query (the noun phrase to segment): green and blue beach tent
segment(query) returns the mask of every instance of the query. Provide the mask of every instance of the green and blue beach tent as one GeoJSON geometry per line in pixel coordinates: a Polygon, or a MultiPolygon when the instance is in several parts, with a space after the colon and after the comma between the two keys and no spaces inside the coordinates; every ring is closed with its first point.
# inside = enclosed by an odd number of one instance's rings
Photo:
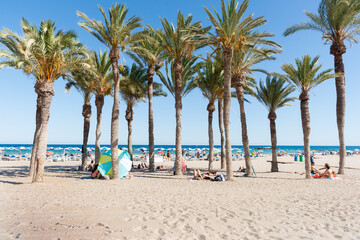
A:
{"type": "MultiPolygon", "coordinates": [[[[98,169],[102,176],[108,175],[111,178],[113,178],[112,164],[111,155],[111,150],[107,150],[109,151],[104,152],[100,157],[98,169]]],[[[127,175],[131,168],[132,164],[130,156],[128,152],[129,151],[118,150],[119,168],[119,178],[121,178],[127,175]]]]}

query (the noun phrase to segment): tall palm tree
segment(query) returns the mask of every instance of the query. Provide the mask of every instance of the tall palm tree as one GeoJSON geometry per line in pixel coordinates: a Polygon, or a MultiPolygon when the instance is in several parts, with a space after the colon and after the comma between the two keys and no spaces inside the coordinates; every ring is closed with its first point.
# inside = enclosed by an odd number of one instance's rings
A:
{"type": "Polygon", "coordinates": [[[200,63],[198,66],[196,81],[197,86],[201,89],[203,96],[209,100],[209,104],[207,105],[208,117],[208,124],[209,146],[209,153],[208,158],[209,164],[208,169],[209,171],[213,170],[213,150],[214,146],[213,137],[213,126],[212,128],[213,113],[215,110],[215,101],[221,97],[223,92],[223,69],[219,67],[216,63],[213,63],[212,59],[208,57],[205,61],[200,63]]]}
{"type": "Polygon", "coordinates": [[[305,13],[310,19],[310,21],[292,26],[285,30],[284,35],[285,37],[301,30],[314,30],[321,33],[323,39],[331,44],[330,48],[330,52],[334,57],[334,68],[337,75],[335,79],[337,99],[336,110],[340,152],[339,169],[338,174],[344,174],[346,149],[344,136],[345,114],[345,70],[342,55],[346,53],[345,40],[349,40],[350,44],[359,42],[355,35],[360,34],[360,19],[359,15],[360,11],[360,0],[322,0],[319,5],[317,14],[306,12],[305,13]]]}
{"type": "Polygon", "coordinates": [[[84,67],[83,60],[86,56],[85,48],[77,41],[75,32],[69,31],[56,31],[55,23],[51,21],[41,21],[39,28],[34,25],[29,24],[25,19],[22,19],[21,25],[24,36],[22,37],[5,28],[0,34],[0,43],[4,45],[6,49],[1,51],[0,56],[6,59],[0,63],[1,68],[5,66],[23,70],[25,73],[30,74],[35,77],[35,91],[38,96],[37,102],[36,123],[36,127],[33,144],[32,155],[30,166],[30,174],[33,182],[43,182],[44,167],[46,155],[47,139],[47,129],[50,111],[51,102],[54,95],[54,83],[58,78],[66,76],[72,69],[80,69],[84,67]]]}
{"type": "MultiPolygon", "coordinates": [[[[120,71],[122,75],[122,84],[120,90],[122,96],[127,105],[125,117],[128,123],[128,145],[129,153],[131,157],[131,160],[133,160],[132,142],[132,124],[134,113],[133,108],[137,103],[141,101],[145,101],[148,94],[148,72],[149,71],[134,63],[129,71],[128,69],[120,71]]],[[[162,91],[161,85],[153,81],[153,96],[166,96],[166,93],[162,91]]]]}
{"type": "Polygon", "coordinates": [[[176,119],[176,150],[175,171],[175,175],[181,175],[181,160],[182,156],[181,143],[182,139],[181,134],[181,112],[182,106],[181,101],[183,90],[182,82],[183,62],[185,58],[190,59],[194,51],[204,46],[205,46],[201,36],[210,30],[210,28],[203,28],[200,22],[192,23],[192,14],[185,17],[178,11],[177,21],[175,26],[166,19],[161,19],[163,31],[160,31],[150,28],[156,35],[159,40],[161,48],[164,50],[164,55],[168,61],[172,63],[171,70],[174,75],[175,85],[174,83],[175,97],[176,119]]]}
{"type": "Polygon", "coordinates": [[[91,56],[91,69],[90,67],[92,77],[91,78],[92,90],[95,97],[95,104],[97,111],[96,139],[95,142],[95,164],[98,164],[100,159],[100,143],[101,131],[102,109],[103,109],[105,96],[111,95],[112,93],[113,80],[111,74],[111,67],[112,63],[108,56],[108,52],[106,50],[103,54],[100,49],[98,54],[94,51],[91,56]]]}
{"type": "Polygon", "coordinates": [[[77,15],[85,20],[79,22],[80,26],[89,32],[101,42],[107,46],[110,50],[109,57],[111,60],[113,73],[114,87],[114,99],[111,122],[111,143],[113,178],[117,180],[119,176],[118,155],[119,116],[119,90],[120,84],[118,62],[120,55],[120,51],[125,51],[129,44],[140,39],[139,34],[133,34],[132,31],[140,27],[141,18],[133,16],[126,20],[128,10],[124,4],[120,5],[117,3],[109,9],[109,18],[106,14],[104,9],[99,5],[99,9],[104,18],[105,24],[94,19],[90,19],[86,14],[77,11],[77,15]]]}
{"type": "MultiPolygon", "coordinates": [[[[175,99],[176,121],[176,144],[177,148],[176,150],[177,152],[179,147],[181,150],[181,117],[182,103],[182,99],[194,89],[197,87],[194,81],[194,75],[196,72],[196,58],[194,57],[189,58],[191,59],[183,58],[181,63],[182,69],[180,77],[176,75],[174,68],[173,69],[174,63],[172,62],[166,62],[165,65],[166,77],[159,71],[157,73],[161,81],[167,89],[175,99]],[[177,83],[177,78],[181,78],[181,84],[177,83]],[[181,86],[180,91],[176,86],[177,84],[181,86]]],[[[181,175],[182,173],[181,169],[182,153],[175,152],[181,155],[175,159],[175,175],[181,175]],[[180,168],[179,172],[177,172],[176,168],[180,168]]]]}
{"type": "MultiPolygon", "coordinates": [[[[234,0],[230,0],[230,3],[225,4],[224,0],[221,0],[221,16],[212,6],[214,14],[210,12],[209,8],[204,7],[211,22],[215,28],[215,34],[210,34],[206,40],[207,44],[214,46],[216,50],[220,49],[221,50],[224,62],[224,97],[223,95],[224,103],[224,123],[226,144],[226,157],[227,179],[232,181],[233,177],[232,164],[231,143],[229,124],[231,97],[231,72],[233,53],[234,49],[242,50],[245,45],[249,45],[250,41],[245,36],[254,28],[258,27],[264,21],[262,17],[258,18],[253,18],[252,15],[243,18],[249,4],[249,0],[244,0],[241,5],[234,0]]],[[[253,34],[255,38],[257,34],[253,34]]]]}
{"type": "Polygon", "coordinates": [[[248,80],[250,74],[257,71],[260,72],[266,72],[263,70],[254,68],[255,65],[265,60],[273,60],[272,54],[273,55],[280,52],[279,46],[274,43],[269,41],[269,45],[276,47],[274,48],[265,48],[256,45],[260,43],[262,39],[259,39],[259,42],[255,42],[252,46],[245,46],[240,50],[235,50],[232,63],[232,84],[236,91],[236,95],[240,108],[240,114],[242,133],[242,140],[244,151],[246,167],[246,176],[250,176],[253,175],[253,171],[250,154],[249,143],[247,131],[247,124],[246,122],[244,90],[247,90],[248,92],[252,92],[251,86],[255,87],[254,80],[249,82],[248,80]]]}
{"type": "Polygon", "coordinates": [[[137,43],[132,46],[132,51],[136,53],[137,57],[141,60],[140,63],[144,62],[147,67],[148,87],[147,94],[148,92],[148,102],[149,106],[148,119],[149,129],[148,127],[149,135],[149,171],[155,171],[154,158],[154,132],[153,109],[153,100],[152,102],[153,94],[153,79],[154,75],[163,65],[164,55],[164,51],[156,34],[152,31],[146,28],[143,32],[143,40],[137,43]]]}
{"type": "Polygon", "coordinates": [[[87,163],[87,146],[90,127],[90,118],[92,113],[91,110],[91,105],[90,101],[92,96],[92,85],[90,80],[89,82],[89,78],[90,74],[86,71],[81,72],[75,72],[71,73],[71,76],[67,79],[68,81],[65,86],[65,91],[70,91],[71,87],[75,87],[82,96],[84,100],[82,114],[84,118],[83,131],[82,159],[81,170],[84,171],[86,167],[87,163]]]}
{"type": "Polygon", "coordinates": [[[294,101],[296,98],[288,96],[294,91],[295,91],[294,87],[290,85],[286,85],[284,80],[273,77],[267,76],[265,84],[260,80],[259,86],[256,87],[256,98],[269,110],[268,118],[270,121],[270,127],[272,150],[272,159],[271,172],[278,172],[278,166],[276,150],[277,146],[276,126],[275,121],[277,117],[276,110],[282,107],[286,106],[290,106],[290,102],[294,101]]]}
{"type": "Polygon", "coordinates": [[[278,76],[289,82],[295,88],[300,92],[299,100],[301,101],[301,113],[303,133],[304,142],[305,164],[306,177],[307,179],[311,178],[310,155],[310,144],[309,140],[310,132],[310,116],[308,103],[309,99],[309,93],[311,89],[312,89],[324,81],[335,77],[335,74],[331,73],[334,69],[328,69],[324,71],[320,72],[319,71],[323,65],[318,65],[319,55],[313,59],[308,55],[304,55],[301,59],[295,59],[296,67],[291,64],[285,64],[281,67],[285,74],[278,76]]]}

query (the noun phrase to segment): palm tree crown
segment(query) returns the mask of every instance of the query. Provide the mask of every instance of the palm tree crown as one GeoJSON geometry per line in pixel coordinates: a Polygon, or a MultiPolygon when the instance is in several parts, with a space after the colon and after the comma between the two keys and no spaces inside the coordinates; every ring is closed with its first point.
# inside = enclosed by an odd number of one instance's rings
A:
{"type": "Polygon", "coordinates": [[[101,42],[107,46],[111,49],[119,49],[122,51],[124,51],[128,44],[139,38],[139,35],[133,35],[131,32],[135,29],[141,26],[142,19],[138,17],[133,16],[126,20],[126,18],[128,11],[125,4],[121,5],[117,3],[109,9],[109,18],[106,14],[104,9],[99,5],[99,9],[104,19],[105,24],[101,22],[94,19],[90,19],[87,15],[79,11],[76,12],[78,16],[84,19],[84,21],[80,21],[79,24],[80,26],[89,32],[101,42]]]}
{"type": "MultiPolygon", "coordinates": [[[[130,70],[126,67],[121,72],[123,76],[122,79],[122,85],[120,90],[124,100],[131,103],[131,105],[135,105],[138,101],[145,101],[147,94],[147,76],[146,69],[144,69],[140,66],[134,63],[133,64],[130,70]]],[[[157,83],[154,83],[154,96],[166,96],[166,93],[162,91],[161,85],[157,83]]]]}
{"type": "Polygon", "coordinates": [[[197,67],[197,75],[195,78],[196,85],[202,90],[203,96],[209,100],[209,102],[213,104],[217,99],[222,97],[223,91],[223,69],[217,63],[212,61],[212,59],[208,57],[206,61],[199,63],[197,67]]]}
{"type": "Polygon", "coordinates": [[[98,54],[94,51],[92,52],[91,61],[91,74],[92,78],[91,80],[93,88],[92,88],[95,95],[98,96],[102,95],[103,96],[110,95],[112,89],[113,81],[111,73],[111,61],[108,56],[108,52],[106,50],[103,54],[101,50],[100,50],[98,54]]]}
{"type": "Polygon", "coordinates": [[[318,73],[322,66],[322,64],[318,65],[319,56],[316,56],[313,60],[309,55],[305,55],[300,59],[295,59],[296,67],[291,64],[285,64],[281,67],[285,74],[280,77],[288,82],[301,93],[308,94],[310,90],[324,81],[335,77],[335,73],[331,73],[334,69],[328,69],[318,73]]]}
{"type": "Polygon", "coordinates": [[[277,79],[276,77],[272,77],[268,76],[265,83],[260,80],[259,86],[256,87],[257,92],[256,97],[270,112],[275,112],[279,108],[286,106],[290,106],[289,102],[294,101],[295,97],[288,97],[295,89],[290,85],[285,86],[285,81],[281,79],[277,79]]]}
{"type": "Polygon", "coordinates": [[[0,68],[6,67],[12,67],[16,69],[22,69],[25,73],[30,74],[35,78],[37,82],[53,82],[60,77],[66,77],[70,71],[75,70],[83,69],[88,67],[84,60],[87,56],[87,52],[84,46],[77,41],[75,32],[69,31],[65,32],[60,30],[56,32],[55,23],[49,20],[40,22],[39,30],[35,25],[30,24],[23,18],[21,22],[21,26],[25,37],[21,37],[7,29],[0,33],[0,41],[8,50],[0,50],[0,57],[7,58],[0,63],[0,68]]]}
{"type": "Polygon", "coordinates": [[[179,60],[184,57],[190,58],[195,50],[205,46],[205,44],[202,40],[204,35],[210,30],[210,27],[203,28],[201,22],[192,23],[193,16],[189,14],[190,15],[184,17],[179,10],[178,14],[176,26],[171,23],[165,18],[161,20],[163,30],[161,31],[149,27],[155,34],[161,46],[164,51],[164,57],[168,59],[169,61],[174,60],[179,60]]]}
{"type": "MultiPolygon", "coordinates": [[[[181,76],[181,89],[182,89],[181,93],[181,97],[183,98],[195,88],[196,88],[196,84],[194,80],[194,75],[196,72],[196,64],[197,58],[193,57],[189,58],[191,59],[183,58],[182,62],[183,68],[183,70],[181,76]]],[[[173,60],[172,62],[166,62],[165,66],[166,74],[166,78],[159,70],[157,73],[161,81],[171,94],[175,97],[175,74],[174,69],[170,67],[174,64],[172,64],[173,60]]]]}
{"type": "Polygon", "coordinates": [[[317,14],[311,13],[305,11],[305,14],[310,18],[310,22],[301,23],[288,28],[284,33],[284,36],[287,36],[301,30],[313,30],[321,32],[324,39],[331,43],[341,43],[345,40],[347,40],[351,43],[355,43],[359,41],[356,37],[360,32],[360,20],[359,16],[360,8],[360,2],[357,0],[322,0],[319,6],[317,14]]]}

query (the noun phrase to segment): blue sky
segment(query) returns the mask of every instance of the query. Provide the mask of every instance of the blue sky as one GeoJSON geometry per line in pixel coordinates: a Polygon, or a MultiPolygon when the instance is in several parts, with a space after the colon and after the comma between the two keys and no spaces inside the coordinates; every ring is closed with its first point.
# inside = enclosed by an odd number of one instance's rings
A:
{"type": "MultiPolygon", "coordinates": [[[[268,22],[262,29],[275,34],[274,40],[283,46],[283,53],[274,61],[264,63],[258,66],[270,72],[280,72],[281,65],[285,63],[294,63],[294,59],[307,54],[313,56],[320,55],[320,62],[324,68],[333,68],[333,56],[329,54],[329,45],[325,45],[320,33],[308,31],[298,33],[286,38],[282,36],[283,30],[292,25],[307,20],[303,11],[316,12],[320,0],[291,1],[285,0],[251,0],[247,14],[253,13],[257,16],[264,16],[268,22]]],[[[102,20],[97,5],[99,4],[107,9],[116,2],[103,0],[73,1],[66,0],[60,1],[37,0],[31,1],[2,1],[0,12],[0,26],[8,28],[20,34],[20,21],[22,16],[30,22],[39,24],[41,20],[55,20],[58,29],[73,30],[77,33],[80,41],[90,48],[106,50],[107,48],[77,24],[80,20],[76,14],[76,10],[84,12],[91,18],[102,20]]],[[[1,90],[0,95],[0,143],[32,143],[35,124],[36,95],[34,91],[34,79],[17,70],[3,69],[0,73],[1,90]]],[[[65,81],[59,78],[55,84],[55,96],[52,101],[50,120],[48,128],[48,144],[82,144],[83,119],[81,114],[83,101],[79,93],[74,90],[69,94],[64,91],[65,81]]],[[[310,95],[311,145],[338,145],[338,139],[336,123],[336,108],[335,80],[331,79],[315,88],[310,95]]],[[[220,6],[220,0],[190,0],[176,1],[158,0],[154,1],[139,0],[119,2],[128,4],[129,15],[141,16],[144,25],[150,25],[156,28],[160,27],[159,17],[164,17],[171,21],[175,22],[178,9],[184,14],[191,13],[196,21],[202,21],[203,25],[210,25],[203,7],[214,5],[217,10],[220,6]]],[[[351,47],[347,45],[348,52],[344,55],[346,78],[346,110],[345,141],[347,145],[360,145],[359,105],[360,73],[359,63],[360,50],[358,44],[351,47]]],[[[206,100],[198,89],[183,98],[182,125],[183,144],[208,144],[206,100]]],[[[174,99],[170,94],[167,98],[159,97],[154,99],[155,144],[167,144],[171,145],[175,143],[175,118],[174,99]]],[[[279,145],[303,145],[300,111],[300,104],[297,100],[292,107],[286,107],[277,111],[277,137],[279,145]]],[[[245,105],[250,145],[270,145],[270,133],[267,109],[254,99],[248,99],[252,102],[245,105]]],[[[147,103],[140,103],[135,108],[133,127],[133,144],[148,144],[147,103]]],[[[242,145],[238,102],[234,99],[231,106],[231,140],[233,145],[242,145]]],[[[113,98],[106,97],[103,113],[101,144],[110,144],[110,121],[113,98]]],[[[124,117],[125,104],[120,102],[120,121],[119,144],[127,144],[127,124],[124,117]]],[[[95,144],[96,109],[92,99],[93,110],[89,140],[89,144],[95,144]]],[[[218,116],[215,112],[213,125],[215,144],[219,144],[218,116]]],[[[122,60],[126,64],[132,63],[125,55],[122,60]]],[[[257,80],[265,79],[264,75],[256,74],[257,80]]]]}

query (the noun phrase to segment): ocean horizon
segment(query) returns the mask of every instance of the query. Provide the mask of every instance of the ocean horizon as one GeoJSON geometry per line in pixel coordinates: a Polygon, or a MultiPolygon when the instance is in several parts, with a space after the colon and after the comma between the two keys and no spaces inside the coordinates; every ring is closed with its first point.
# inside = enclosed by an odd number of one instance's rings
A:
{"type": "MultiPolygon", "coordinates": [[[[30,153],[33,144],[0,144],[0,150],[4,150],[3,154],[19,154],[20,150],[21,154],[30,153]]],[[[66,149],[70,153],[75,153],[81,151],[82,144],[48,144],[46,149],[53,151],[58,154],[62,152],[66,149]]],[[[304,146],[300,145],[277,145],[277,151],[284,151],[287,153],[296,153],[303,152],[304,146]]],[[[319,152],[333,152],[339,151],[339,146],[321,145],[313,145],[309,147],[312,151],[319,152]]],[[[271,145],[250,145],[250,151],[257,151],[261,150],[265,154],[271,154],[271,145]]],[[[155,145],[155,153],[161,154],[162,152],[168,150],[173,153],[175,149],[176,145],[155,145]]],[[[208,149],[209,145],[182,144],[182,149],[191,150],[208,149]]],[[[133,147],[134,154],[144,153],[143,149],[148,149],[148,144],[134,144],[133,147]]],[[[243,145],[232,145],[233,152],[243,152],[243,145]]],[[[347,146],[346,149],[348,151],[359,151],[360,146],[347,146]]],[[[89,152],[92,152],[96,146],[94,144],[88,144],[87,147],[89,152]]],[[[99,145],[103,148],[110,148],[110,144],[105,144],[103,145],[99,145]]],[[[127,145],[121,143],[118,148],[127,148],[127,145]]],[[[214,145],[214,149],[220,149],[222,145],[214,145]]]]}

